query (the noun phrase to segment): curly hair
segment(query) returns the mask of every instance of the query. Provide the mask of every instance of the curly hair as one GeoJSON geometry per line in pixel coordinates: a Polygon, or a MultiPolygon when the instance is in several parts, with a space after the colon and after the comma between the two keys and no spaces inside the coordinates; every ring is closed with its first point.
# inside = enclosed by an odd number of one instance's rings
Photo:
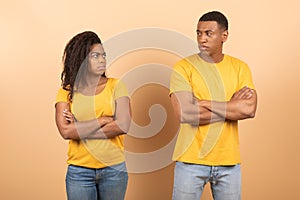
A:
{"type": "Polygon", "coordinates": [[[222,29],[228,30],[228,21],[227,19],[221,12],[217,11],[213,11],[206,13],[200,17],[199,21],[216,21],[218,23],[219,27],[224,28],[222,29]]]}
{"type": "MultiPolygon", "coordinates": [[[[88,63],[87,58],[88,55],[91,49],[91,46],[95,44],[102,44],[101,40],[100,39],[97,34],[91,31],[85,31],[74,36],[67,44],[64,50],[63,57],[62,56],[63,66],[63,70],[61,74],[62,86],[65,90],[69,91],[69,101],[72,101],[74,90],[76,78],[77,76],[83,68],[87,68],[88,63]]],[[[101,75],[105,77],[105,74],[101,75]]]]}

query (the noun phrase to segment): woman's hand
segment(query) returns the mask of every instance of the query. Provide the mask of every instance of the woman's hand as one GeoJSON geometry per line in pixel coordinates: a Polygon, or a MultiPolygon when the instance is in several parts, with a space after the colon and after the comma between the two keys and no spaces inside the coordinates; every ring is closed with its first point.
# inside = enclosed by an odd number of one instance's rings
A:
{"type": "Polygon", "coordinates": [[[77,121],[73,114],[68,110],[66,109],[63,110],[63,115],[65,118],[69,123],[73,123],[73,122],[77,121]]]}

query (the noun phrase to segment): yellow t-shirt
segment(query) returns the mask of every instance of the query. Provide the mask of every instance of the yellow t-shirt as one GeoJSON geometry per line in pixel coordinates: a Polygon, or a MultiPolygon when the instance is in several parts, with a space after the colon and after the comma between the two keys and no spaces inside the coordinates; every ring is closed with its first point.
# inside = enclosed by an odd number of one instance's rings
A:
{"type": "MultiPolygon", "coordinates": [[[[170,88],[170,93],[182,91],[191,91],[195,97],[200,100],[229,101],[235,92],[246,86],[254,89],[251,73],[247,64],[236,58],[226,55],[220,63],[215,64],[204,61],[197,53],[182,60],[175,64],[171,79],[170,88]]],[[[231,121],[227,120],[224,122],[219,122],[202,126],[194,126],[184,123],[181,124],[175,148],[172,159],[183,162],[215,166],[218,165],[233,165],[241,162],[238,134],[238,126],[237,121],[231,121]]]]}
{"type": "MultiPolygon", "coordinates": [[[[70,140],[68,147],[68,158],[67,163],[78,166],[93,168],[101,168],[113,165],[118,164],[124,161],[124,135],[120,135],[111,139],[107,139],[91,140],[87,139],[83,140],[70,140]]],[[[78,121],[84,121],[94,119],[103,116],[113,116],[115,112],[115,100],[123,96],[128,96],[127,90],[124,84],[116,79],[109,78],[103,91],[96,95],[92,96],[87,96],[77,92],[74,93],[72,101],[70,104],[71,111],[72,113],[78,121]]],[[[56,102],[68,102],[68,96],[69,92],[60,87],[57,94],[56,102]]]]}

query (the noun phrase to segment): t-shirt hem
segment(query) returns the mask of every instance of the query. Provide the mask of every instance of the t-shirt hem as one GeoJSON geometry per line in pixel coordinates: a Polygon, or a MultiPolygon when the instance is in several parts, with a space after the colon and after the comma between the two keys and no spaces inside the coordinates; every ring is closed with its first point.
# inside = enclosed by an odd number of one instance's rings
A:
{"type": "Polygon", "coordinates": [[[126,161],[124,160],[126,159],[123,159],[118,161],[107,163],[100,163],[96,165],[90,164],[84,164],[73,162],[67,161],[67,164],[70,165],[78,166],[87,168],[98,169],[107,167],[119,164],[126,161]]]}
{"type": "Polygon", "coordinates": [[[241,164],[241,161],[234,161],[230,162],[226,161],[215,162],[211,161],[195,160],[187,159],[173,159],[173,161],[177,162],[175,161],[186,163],[195,164],[211,166],[227,166],[241,164]]]}

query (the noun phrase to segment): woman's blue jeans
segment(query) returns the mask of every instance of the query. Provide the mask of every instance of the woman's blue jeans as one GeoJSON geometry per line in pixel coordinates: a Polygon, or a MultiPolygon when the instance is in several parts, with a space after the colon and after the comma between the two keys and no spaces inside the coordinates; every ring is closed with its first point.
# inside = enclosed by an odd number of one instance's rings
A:
{"type": "Polygon", "coordinates": [[[212,193],[214,200],[241,200],[241,173],[240,164],[235,165],[231,166],[210,166],[195,164],[191,164],[179,162],[176,162],[175,168],[174,179],[173,196],[173,200],[199,200],[202,194],[204,187],[206,183],[210,182],[211,188],[212,193]]]}
{"type": "Polygon", "coordinates": [[[66,177],[66,184],[67,194],[68,200],[124,200],[124,196],[125,196],[128,178],[125,162],[123,163],[103,168],[98,169],[94,169],[82,167],[71,165],[68,166],[66,177]]]}

